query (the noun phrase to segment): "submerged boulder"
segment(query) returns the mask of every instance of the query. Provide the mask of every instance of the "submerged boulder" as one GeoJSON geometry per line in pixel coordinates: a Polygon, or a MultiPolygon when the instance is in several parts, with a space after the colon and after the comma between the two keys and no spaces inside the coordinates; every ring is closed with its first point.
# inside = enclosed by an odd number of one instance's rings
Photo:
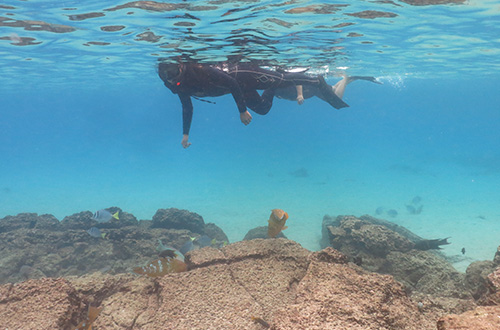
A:
{"type": "Polygon", "coordinates": [[[35,213],[21,213],[15,216],[7,216],[1,219],[0,220],[0,234],[3,233],[20,229],[38,229],[55,230],[59,229],[60,222],[53,215],[47,214],[43,215],[39,215],[35,213]]]}
{"type": "Polygon", "coordinates": [[[199,234],[204,234],[204,230],[205,224],[203,218],[199,214],[185,210],[182,210],[174,208],[170,208],[168,209],[159,209],[153,217],[152,228],[180,229],[186,229],[199,234]]]}
{"type": "Polygon", "coordinates": [[[21,329],[20,321],[32,325],[33,320],[40,320],[37,329],[70,329],[84,318],[89,305],[103,309],[93,325],[96,329],[117,330],[125,328],[146,330],[161,329],[195,330],[216,329],[220,330],[249,329],[262,329],[265,322],[273,329],[335,329],[420,330],[435,329],[437,317],[441,317],[445,314],[436,315],[420,312],[417,303],[407,296],[402,285],[398,283],[390,276],[368,272],[349,262],[346,256],[331,248],[313,254],[295,242],[284,239],[257,239],[232,244],[219,249],[209,248],[193,251],[186,260],[190,269],[186,272],[169,274],[156,279],[128,274],[114,275],[96,273],[92,275],[54,280],[33,280],[17,285],[7,284],[0,287],[0,321],[3,328],[21,329]],[[58,308],[34,308],[31,300],[18,298],[31,295],[38,301],[50,302],[56,298],[61,300],[58,308]],[[30,309],[27,320],[22,318],[21,312],[30,309]],[[62,285],[53,285],[59,281],[62,285]]]}
{"type": "MultiPolygon", "coordinates": [[[[107,209],[111,213],[119,212],[119,219],[112,219],[107,222],[99,223],[93,219],[90,211],[80,212],[64,218],[61,222],[51,215],[39,215],[32,213],[21,214],[0,219],[0,252],[0,283],[13,283],[36,278],[81,275],[98,271],[114,274],[130,272],[132,268],[146,263],[159,257],[159,246],[168,246],[179,249],[193,238],[198,239],[204,235],[209,237],[202,237],[210,242],[203,245],[221,246],[228,243],[228,238],[222,230],[214,224],[205,225],[200,216],[202,227],[198,226],[197,232],[182,228],[152,228],[153,221],[149,220],[138,222],[135,216],[116,207],[107,209]],[[97,235],[90,235],[87,231],[95,225],[99,230],[97,235]]],[[[183,214],[199,216],[184,210],[183,214]]]]}
{"type": "Polygon", "coordinates": [[[431,250],[423,251],[416,248],[415,242],[422,242],[421,238],[402,227],[388,222],[370,217],[339,216],[335,218],[325,216],[323,223],[323,230],[331,246],[349,256],[365,269],[374,272],[393,275],[396,279],[404,284],[409,292],[415,291],[422,294],[461,299],[468,301],[472,299],[471,294],[465,285],[465,275],[457,271],[442,257],[431,250]]]}
{"type": "MultiPolygon", "coordinates": [[[[268,226],[259,226],[248,231],[246,235],[244,236],[243,240],[250,240],[258,238],[266,239],[269,238],[268,233],[268,226]]],[[[276,236],[276,238],[286,238],[286,237],[281,230],[276,236]]]]}

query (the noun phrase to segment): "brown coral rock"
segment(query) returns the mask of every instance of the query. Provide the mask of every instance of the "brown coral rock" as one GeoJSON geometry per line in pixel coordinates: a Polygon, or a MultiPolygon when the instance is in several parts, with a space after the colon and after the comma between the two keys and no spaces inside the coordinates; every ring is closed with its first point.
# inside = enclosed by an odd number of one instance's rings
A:
{"type": "MultiPolygon", "coordinates": [[[[161,329],[190,330],[205,329],[230,330],[239,329],[262,330],[262,325],[253,322],[252,317],[263,318],[274,330],[297,329],[364,329],[419,330],[436,329],[436,320],[444,315],[439,309],[430,310],[432,303],[431,297],[426,300],[423,310],[407,296],[402,285],[394,280],[392,276],[375,274],[347,262],[347,257],[331,247],[312,254],[295,242],[284,239],[258,239],[231,244],[221,249],[207,248],[190,252],[187,259],[190,271],[175,273],[156,279],[128,274],[115,275],[95,273],[81,277],[69,277],[65,279],[41,279],[0,286],[0,329],[71,329],[82,319],[89,304],[103,309],[93,327],[100,330],[146,330],[161,329]]],[[[455,320],[455,316],[447,316],[442,323],[455,320]]]]}
{"type": "Polygon", "coordinates": [[[68,321],[79,312],[79,302],[76,291],[66,279],[53,279],[45,278],[37,280],[29,280],[25,282],[0,286],[0,329],[18,330],[31,329],[66,329],[68,326],[68,321]]]}
{"type": "Polygon", "coordinates": [[[438,320],[437,325],[437,330],[496,330],[500,329],[500,306],[495,306],[479,307],[471,311],[469,311],[459,315],[448,315],[438,320]]]}
{"type": "Polygon", "coordinates": [[[487,305],[500,305],[500,267],[497,267],[492,273],[487,276],[486,281],[486,288],[487,292],[479,300],[480,304],[487,305]]]}
{"type": "MultiPolygon", "coordinates": [[[[432,323],[421,315],[416,306],[405,294],[403,286],[395,281],[391,276],[380,275],[364,271],[360,268],[341,263],[324,262],[325,257],[312,259],[306,275],[298,285],[295,302],[275,313],[274,324],[275,329],[311,329],[361,329],[365,330],[376,329],[410,329],[432,329],[432,323]]],[[[322,250],[321,254],[330,253],[338,254],[337,250],[322,250]]],[[[337,256],[332,256],[331,260],[335,260],[337,256]]]]}

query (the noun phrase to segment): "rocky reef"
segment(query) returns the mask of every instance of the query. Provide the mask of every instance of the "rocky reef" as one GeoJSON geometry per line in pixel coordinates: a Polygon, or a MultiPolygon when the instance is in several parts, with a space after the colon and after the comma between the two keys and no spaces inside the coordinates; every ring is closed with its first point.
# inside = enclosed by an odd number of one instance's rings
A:
{"type": "Polygon", "coordinates": [[[375,218],[344,216],[323,218],[323,251],[312,252],[285,238],[247,240],[227,245],[218,243],[228,241],[223,232],[214,225],[204,223],[201,216],[184,210],[167,209],[158,211],[152,221],[138,221],[130,214],[120,211],[120,220],[99,224],[93,223],[91,212],[82,212],[60,221],[49,215],[22,214],[0,220],[1,268],[3,285],[0,285],[0,329],[73,329],[85,316],[89,305],[101,307],[102,311],[93,324],[93,329],[256,329],[364,329],[406,329],[411,330],[500,329],[500,251],[492,261],[471,264],[466,274],[457,272],[439,253],[415,249],[415,243],[422,239],[405,229],[375,218]],[[178,249],[189,238],[204,234],[215,239],[213,245],[186,253],[187,272],[169,274],[155,279],[131,274],[130,268],[157,257],[157,239],[178,249]],[[94,225],[106,232],[108,239],[92,237],[85,230],[94,225]]]}
{"type": "Polygon", "coordinates": [[[88,211],[68,216],[59,222],[53,215],[40,215],[29,213],[6,217],[0,220],[0,277],[0,283],[16,282],[32,278],[51,277],[59,277],[73,275],[82,275],[98,271],[105,273],[114,274],[129,272],[134,267],[157,257],[158,239],[164,244],[178,249],[192,237],[206,235],[215,240],[217,246],[229,240],[222,230],[214,224],[206,224],[200,215],[184,210],[172,209],[159,209],[151,220],[138,220],[132,215],[116,207],[107,209],[113,213],[119,210],[119,220],[114,219],[100,224],[92,218],[92,213],[88,211]],[[87,230],[95,225],[107,238],[90,236],[87,230]]]}

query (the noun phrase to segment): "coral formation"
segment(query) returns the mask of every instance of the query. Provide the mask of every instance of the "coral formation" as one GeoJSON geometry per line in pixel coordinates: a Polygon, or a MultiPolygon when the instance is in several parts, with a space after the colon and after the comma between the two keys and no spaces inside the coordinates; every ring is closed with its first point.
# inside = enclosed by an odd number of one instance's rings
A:
{"type": "Polygon", "coordinates": [[[92,219],[92,212],[88,211],[65,217],[61,222],[51,215],[37,215],[30,212],[0,219],[0,266],[0,283],[17,282],[32,278],[82,275],[98,271],[114,274],[132,271],[133,267],[145,264],[158,258],[157,243],[159,238],[168,245],[178,248],[191,237],[198,237],[205,234],[221,245],[229,240],[223,231],[214,224],[205,224],[202,217],[194,213],[177,209],[159,210],[156,215],[162,214],[161,228],[153,228],[153,222],[149,220],[138,221],[133,215],[115,207],[107,209],[112,213],[120,211],[120,219],[112,219],[108,222],[100,223],[92,219]],[[92,227],[96,227],[106,234],[106,239],[93,237],[86,231],[92,227]],[[168,213],[176,218],[172,221],[168,221],[168,213]]]}
{"type": "Polygon", "coordinates": [[[403,228],[381,220],[368,217],[355,218],[351,216],[325,217],[323,225],[323,244],[331,245],[318,252],[310,252],[294,242],[283,238],[257,239],[229,244],[212,244],[201,249],[191,251],[184,257],[188,270],[153,278],[131,274],[132,269],[158,258],[158,240],[177,249],[192,237],[217,236],[216,242],[227,242],[227,238],[217,226],[203,223],[201,217],[188,211],[162,210],[154,227],[151,221],[138,220],[120,210],[120,220],[98,224],[93,221],[91,212],[83,212],[66,218],[61,222],[49,215],[22,214],[0,220],[0,242],[3,253],[0,259],[3,284],[0,288],[0,329],[74,329],[76,325],[89,318],[89,306],[102,311],[93,324],[93,328],[102,330],[135,329],[263,329],[266,325],[275,330],[296,329],[372,329],[411,330],[498,329],[500,310],[500,256],[491,261],[472,264],[465,274],[459,273],[436,251],[423,251],[412,248],[421,238],[403,228]],[[90,236],[86,231],[88,226],[96,226],[109,234],[107,239],[90,236]],[[192,220],[188,228],[180,228],[182,220],[169,221],[168,216],[177,217],[181,215],[192,220]]]}

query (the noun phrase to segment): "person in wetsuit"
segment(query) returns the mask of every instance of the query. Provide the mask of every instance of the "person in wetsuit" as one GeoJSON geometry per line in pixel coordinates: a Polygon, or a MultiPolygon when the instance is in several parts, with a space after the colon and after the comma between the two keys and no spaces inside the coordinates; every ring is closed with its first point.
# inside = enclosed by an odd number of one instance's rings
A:
{"type": "Polygon", "coordinates": [[[158,72],[166,87],[170,89],[173,93],[178,95],[182,105],[183,131],[183,137],[181,143],[184,148],[188,148],[191,144],[188,140],[192,120],[193,108],[191,97],[213,97],[228,94],[232,94],[240,114],[240,119],[243,124],[247,125],[251,122],[252,118],[251,114],[247,111],[246,106],[241,89],[237,81],[229,75],[219,69],[206,64],[188,63],[160,63],[158,67],[158,72]]]}
{"type": "MultiPolygon", "coordinates": [[[[299,105],[303,104],[305,99],[315,96],[323,100],[323,93],[316,87],[312,85],[308,85],[304,86],[299,85],[295,87],[281,88],[276,91],[275,96],[282,99],[291,100],[296,100],[299,105]]],[[[345,90],[346,86],[350,83],[357,80],[364,80],[379,84],[383,84],[374,77],[368,76],[343,76],[343,79],[339,81],[331,87],[335,94],[342,100],[345,90]]]]}
{"type": "Polygon", "coordinates": [[[306,86],[317,91],[317,93],[322,95],[322,99],[337,109],[349,106],[339,97],[335,93],[325,81],[322,76],[316,76],[305,74],[302,72],[292,72],[267,70],[250,63],[240,63],[236,65],[225,65],[220,68],[226,72],[237,80],[243,92],[247,107],[259,114],[263,115],[267,114],[272,106],[273,99],[277,92],[284,90],[295,90],[299,86],[306,86]],[[261,96],[256,90],[264,90],[261,96]]]}
{"type": "Polygon", "coordinates": [[[261,115],[267,114],[271,108],[276,89],[299,85],[316,87],[322,94],[324,100],[338,109],[348,106],[333,91],[321,76],[311,76],[301,73],[278,72],[264,69],[252,64],[240,64],[230,65],[224,64],[219,66],[197,63],[159,63],[158,72],[166,87],[179,97],[182,105],[183,121],[183,137],[181,143],[184,148],[190,147],[189,134],[193,112],[191,97],[213,97],[231,93],[236,102],[242,123],[248,125],[252,119],[247,107],[261,115]],[[256,91],[264,90],[262,96],[256,91]]]}

